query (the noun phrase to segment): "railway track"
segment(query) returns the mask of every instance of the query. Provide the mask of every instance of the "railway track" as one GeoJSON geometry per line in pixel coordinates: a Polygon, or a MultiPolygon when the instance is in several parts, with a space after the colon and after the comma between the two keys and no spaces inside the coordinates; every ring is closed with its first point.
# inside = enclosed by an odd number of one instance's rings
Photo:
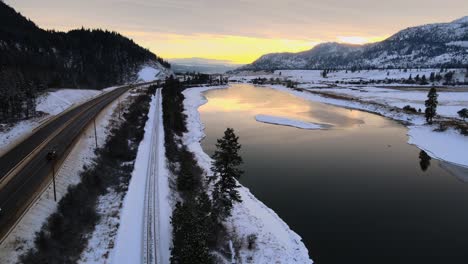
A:
{"type": "MultiPolygon", "coordinates": [[[[51,175],[53,167],[53,163],[47,159],[47,154],[53,149],[55,151],[59,161],[64,159],[76,140],[84,130],[104,108],[134,86],[130,85],[112,90],[80,105],[76,106],[49,120],[38,128],[27,138],[0,157],[0,243],[6,237],[23,215],[52,179],[51,175]]],[[[150,84],[150,83],[139,84],[139,86],[150,84]]]]}
{"type": "Polygon", "coordinates": [[[161,89],[158,89],[156,93],[156,113],[151,135],[150,144],[149,162],[147,170],[146,179],[143,228],[143,246],[142,259],[144,264],[157,264],[162,263],[160,256],[157,252],[160,246],[159,235],[159,227],[160,225],[158,215],[158,203],[157,196],[159,192],[158,189],[158,172],[161,165],[159,162],[159,154],[158,147],[160,134],[159,133],[159,122],[162,122],[160,113],[161,101],[161,89]]]}

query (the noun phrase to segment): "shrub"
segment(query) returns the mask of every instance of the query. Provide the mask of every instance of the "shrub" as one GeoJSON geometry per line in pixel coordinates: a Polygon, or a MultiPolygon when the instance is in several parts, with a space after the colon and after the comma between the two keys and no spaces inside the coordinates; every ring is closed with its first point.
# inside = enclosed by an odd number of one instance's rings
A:
{"type": "Polygon", "coordinates": [[[411,105],[407,105],[403,107],[403,110],[410,113],[416,113],[418,112],[415,108],[410,106],[411,105]]]}

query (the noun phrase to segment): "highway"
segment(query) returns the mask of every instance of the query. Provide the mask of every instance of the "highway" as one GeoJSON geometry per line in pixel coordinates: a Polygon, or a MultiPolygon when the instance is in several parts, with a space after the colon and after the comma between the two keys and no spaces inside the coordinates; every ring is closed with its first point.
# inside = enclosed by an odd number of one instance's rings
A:
{"type": "MultiPolygon", "coordinates": [[[[47,184],[52,180],[52,173],[53,163],[63,160],[73,146],[75,141],[83,131],[103,109],[120,96],[134,86],[131,85],[118,88],[97,97],[80,105],[76,106],[49,120],[44,124],[39,127],[27,138],[6,153],[0,157],[0,242],[4,238],[30,205],[42,191],[47,184]],[[52,149],[56,151],[57,161],[52,161],[48,160],[47,155],[52,149]]],[[[57,169],[60,164],[56,164],[57,169]]],[[[147,83],[138,85],[146,85],[147,83]]]]}

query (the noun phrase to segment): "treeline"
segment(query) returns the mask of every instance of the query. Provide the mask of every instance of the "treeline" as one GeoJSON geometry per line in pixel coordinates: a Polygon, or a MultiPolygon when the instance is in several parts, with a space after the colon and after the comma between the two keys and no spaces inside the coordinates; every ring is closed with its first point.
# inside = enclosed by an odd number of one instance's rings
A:
{"type": "Polygon", "coordinates": [[[219,140],[217,145],[218,149],[214,155],[213,170],[214,174],[208,182],[203,169],[199,166],[193,153],[189,151],[182,141],[183,133],[187,132],[183,103],[184,99],[182,92],[186,83],[182,83],[175,79],[168,78],[162,91],[163,97],[163,117],[164,122],[166,155],[169,162],[169,168],[175,179],[173,188],[177,190],[182,199],[176,205],[172,215],[173,237],[173,246],[171,250],[171,263],[176,264],[188,263],[197,264],[204,264],[215,263],[216,259],[212,252],[220,252],[220,248],[226,245],[227,235],[223,222],[230,215],[234,203],[241,201],[236,180],[243,172],[236,167],[243,161],[237,153],[240,148],[233,130],[227,129],[224,138],[219,140]]]}
{"type": "Polygon", "coordinates": [[[143,137],[151,97],[157,87],[153,86],[144,93],[136,97],[123,115],[124,120],[119,127],[113,128],[104,146],[98,149],[92,165],[85,167],[80,176],[81,182],[69,188],[66,195],[58,202],[57,211],[48,218],[45,224],[35,237],[34,248],[19,258],[19,263],[29,264],[44,263],[53,264],[76,263],[87,244],[89,235],[94,229],[100,217],[95,210],[99,196],[104,195],[110,190],[117,192],[123,192],[127,190],[139,144],[143,137]]]}
{"type": "Polygon", "coordinates": [[[151,61],[157,61],[166,67],[170,67],[170,64],[149,51],[139,46],[129,39],[115,32],[106,31],[99,29],[93,30],[85,29],[73,30],[66,33],[60,32],[43,30],[4,3],[0,1],[0,16],[2,21],[0,28],[0,122],[28,117],[34,113],[35,99],[38,93],[48,88],[56,88],[60,87],[97,89],[122,83],[131,79],[142,64],[151,61]]]}
{"type": "Polygon", "coordinates": [[[177,203],[172,215],[173,235],[173,246],[171,250],[171,263],[214,263],[214,259],[210,252],[210,248],[213,248],[216,243],[212,233],[213,225],[210,219],[211,203],[205,190],[203,179],[203,169],[198,166],[194,156],[183,143],[181,139],[183,135],[187,131],[185,123],[186,119],[183,105],[184,97],[182,93],[183,89],[182,83],[175,79],[169,77],[166,81],[162,91],[163,99],[163,115],[165,134],[165,141],[166,155],[169,162],[169,168],[172,174],[176,176],[175,184],[174,188],[179,192],[183,201],[177,203]]]}

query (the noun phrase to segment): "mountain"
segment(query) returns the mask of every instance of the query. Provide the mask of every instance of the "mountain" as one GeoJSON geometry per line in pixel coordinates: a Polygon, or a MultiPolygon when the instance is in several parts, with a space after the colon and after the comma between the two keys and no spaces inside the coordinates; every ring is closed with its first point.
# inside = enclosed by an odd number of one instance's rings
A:
{"type": "Polygon", "coordinates": [[[97,89],[127,82],[136,78],[136,74],[143,64],[158,65],[162,68],[169,68],[170,64],[149,51],[139,46],[129,39],[115,32],[104,31],[99,29],[95,30],[81,29],[65,32],[45,31],[0,0],[0,121],[10,119],[16,119],[29,116],[28,109],[32,109],[36,95],[47,88],[56,87],[97,89]],[[24,104],[30,107],[23,108],[24,104]]]}
{"type": "Polygon", "coordinates": [[[194,72],[205,73],[207,74],[224,73],[228,71],[233,70],[241,66],[240,64],[233,64],[231,61],[223,60],[208,59],[202,58],[181,58],[179,59],[171,59],[169,60],[171,64],[173,71],[177,73],[194,72]]]}
{"type": "Polygon", "coordinates": [[[354,45],[338,43],[326,43],[318,45],[310,50],[298,53],[277,53],[264,55],[251,64],[241,67],[236,70],[266,70],[289,69],[315,69],[338,68],[384,68],[429,67],[460,67],[468,65],[468,16],[449,23],[440,23],[408,28],[399,32],[383,41],[364,45],[354,45]]]}

